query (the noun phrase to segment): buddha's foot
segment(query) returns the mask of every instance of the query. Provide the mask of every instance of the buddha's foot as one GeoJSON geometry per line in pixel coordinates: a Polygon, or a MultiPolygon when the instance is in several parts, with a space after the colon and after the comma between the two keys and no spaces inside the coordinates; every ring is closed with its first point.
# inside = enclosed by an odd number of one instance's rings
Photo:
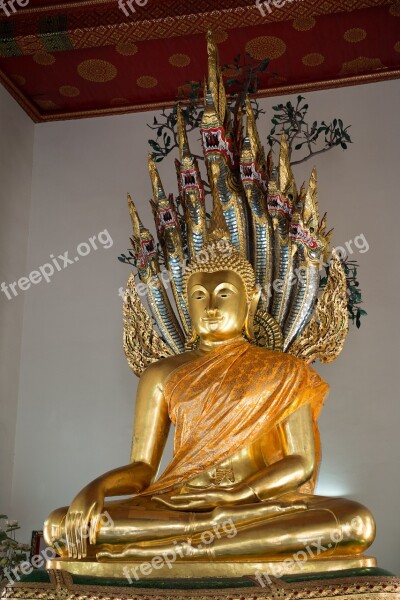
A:
{"type": "Polygon", "coordinates": [[[138,544],[133,544],[127,545],[123,551],[113,551],[113,546],[105,546],[103,550],[97,553],[96,557],[99,562],[111,560],[120,561],[135,559],[136,560],[150,560],[156,557],[166,560],[171,560],[171,555],[175,559],[195,559],[207,557],[207,548],[196,548],[188,541],[186,542],[173,543],[154,545],[145,547],[138,544]]]}
{"type": "MultiPolygon", "coordinates": [[[[266,501],[245,505],[230,506],[228,505],[218,507],[212,511],[212,525],[222,525],[228,519],[232,519],[236,524],[245,523],[249,520],[254,521],[263,520],[271,518],[277,518],[294,512],[305,511],[309,508],[306,502],[297,500],[292,502],[286,501],[266,501]]],[[[206,524],[200,520],[194,523],[195,530],[191,533],[199,533],[204,529],[206,524]]]]}

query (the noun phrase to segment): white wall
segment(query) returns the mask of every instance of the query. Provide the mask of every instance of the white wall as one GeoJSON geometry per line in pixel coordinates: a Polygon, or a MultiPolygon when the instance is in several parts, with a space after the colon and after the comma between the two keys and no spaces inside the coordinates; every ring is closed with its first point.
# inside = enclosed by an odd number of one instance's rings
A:
{"type": "MultiPolygon", "coordinates": [[[[14,281],[15,274],[20,276],[24,274],[26,266],[32,173],[34,124],[3,87],[0,87],[0,283],[14,281]]],[[[24,299],[22,296],[9,300],[5,294],[1,292],[0,307],[0,380],[1,384],[0,405],[0,512],[8,514],[11,509],[11,491],[17,409],[24,299]]]]}
{"type": "MultiPolygon", "coordinates": [[[[129,457],[133,407],[137,380],[128,368],[122,349],[121,301],[117,291],[126,281],[130,270],[116,261],[117,255],[128,247],[130,224],[125,197],[130,189],[145,221],[151,223],[148,201],[151,193],[146,164],[148,129],[153,113],[39,125],[35,133],[31,218],[29,227],[28,272],[49,261],[49,256],[67,252],[75,258],[77,245],[107,228],[115,244],[108,250],[101,248],[55,275],[50,283],[40,283],[26,291],[13,491],[13,517],[20,519],[26,540],[31,529],[40,528],[47,513],[56,506],[68,504],[76,492],[87,482],[104,471],[125,463],[129,457]]],[[[317,158],[320,184],[320,207],[329,212],[329,225],[335,227],[335,244],[340,244],[364,233],[370,245],[368,253],[352,255],[360,262],[360,277],[368,314],[359,332],[352,328],[344,353],[334,364],[318,368],[332,386],[332,392],[321,418],[324,458],[319,487],[319,493],[344,494],[367,504],[378,518],[378,540],[370,552],[377,555],[381,566],[400,573],[398,543],[400,528],[397,514],[399,437],[399,404],[397,388],[397,340],[399,333],[397,262],[399,257],[398,224],[398,110],[400,85],[398,81],[308,94],[312,117],[330,119],[338,115],[351,124],[355,144],[346,152],[336,150],[317,158]]],[[[176,191],[173,162],[160,164],[166,188],[176,191]]],[[[299,180],[311,171],[312,163],[298,167],[299,180]]],[[[276,99],[261,101],[268,115],[276,99]]],[[[266,136],[267,120],[260,130],[266,136]]],[[[24,275],[16,268],[13,278],[24,275]]]]}

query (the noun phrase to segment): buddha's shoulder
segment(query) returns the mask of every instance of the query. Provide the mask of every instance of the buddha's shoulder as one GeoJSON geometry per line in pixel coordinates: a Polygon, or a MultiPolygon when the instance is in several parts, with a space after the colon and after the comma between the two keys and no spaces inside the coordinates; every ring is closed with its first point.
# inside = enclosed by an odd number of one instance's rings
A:
{"type": "Polygon", "coordinates": [[[272,363],[293,369],[306,367],[306,364],[298,358],[285,352],[273,350],[251,344],[248,349],[248,357],[258,365],[264,364],[267,366],[272,363]]]}
{"type": "Polygon", "coordinates": [[[145,370],[141,376],[141,380],[147,379],[147,380],[151,379],[155,383],[162,385],[175,370],[187,363],[192,361],[195,357],[192,352],[187,352],[161,359],[149,365],[145,370]]]}

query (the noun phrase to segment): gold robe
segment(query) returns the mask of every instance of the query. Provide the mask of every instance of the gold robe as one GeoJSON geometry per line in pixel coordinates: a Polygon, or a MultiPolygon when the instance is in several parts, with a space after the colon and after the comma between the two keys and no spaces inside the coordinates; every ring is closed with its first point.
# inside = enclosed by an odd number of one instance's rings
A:
{"type": "MultiPolygon", "coordinates": [[[[169,375],[164,388],[170,418],[175,427],[174,454],[173,459],[159,479],[143,492],[143,496],[167,492],[188,482],[193,478],[262,437],[270,434],[297,409],[309,402],[311,407],[315,438],[316,466],[320,461],[320,447],[317,419],[329,388],[316,372],[302,361],[288,354],[267,350],[250,344],[244,340],[222,345],[204,355],[179,367],[169,375]]],[[[274,444],[272,435],[269,450],[269,464],[283,457],[283,450],[280,444],[274,444]]],[[[314,479],[300,489],[312,493],[318,469],[316,468],[314,479]]]]}

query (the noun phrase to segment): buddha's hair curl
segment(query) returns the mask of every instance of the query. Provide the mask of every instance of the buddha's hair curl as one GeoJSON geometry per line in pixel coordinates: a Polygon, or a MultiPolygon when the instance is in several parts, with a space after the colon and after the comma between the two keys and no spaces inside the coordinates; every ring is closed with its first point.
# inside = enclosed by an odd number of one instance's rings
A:
{"type": "Polygon", "coordinates": [[[209,241],[195,256],[188,264],[184,276],[184,291],[186,303],[188,302],[187,291],[188,281],[191,276],[196,273],[212,273],[229,270],[233,271],[239,275],[243,281],[246,290],[247,300],[250,301],[254,294],[256,287],[255,276],[254,271],[249,261],[225,238],[221,238],[214,241],[209,241]]]}

